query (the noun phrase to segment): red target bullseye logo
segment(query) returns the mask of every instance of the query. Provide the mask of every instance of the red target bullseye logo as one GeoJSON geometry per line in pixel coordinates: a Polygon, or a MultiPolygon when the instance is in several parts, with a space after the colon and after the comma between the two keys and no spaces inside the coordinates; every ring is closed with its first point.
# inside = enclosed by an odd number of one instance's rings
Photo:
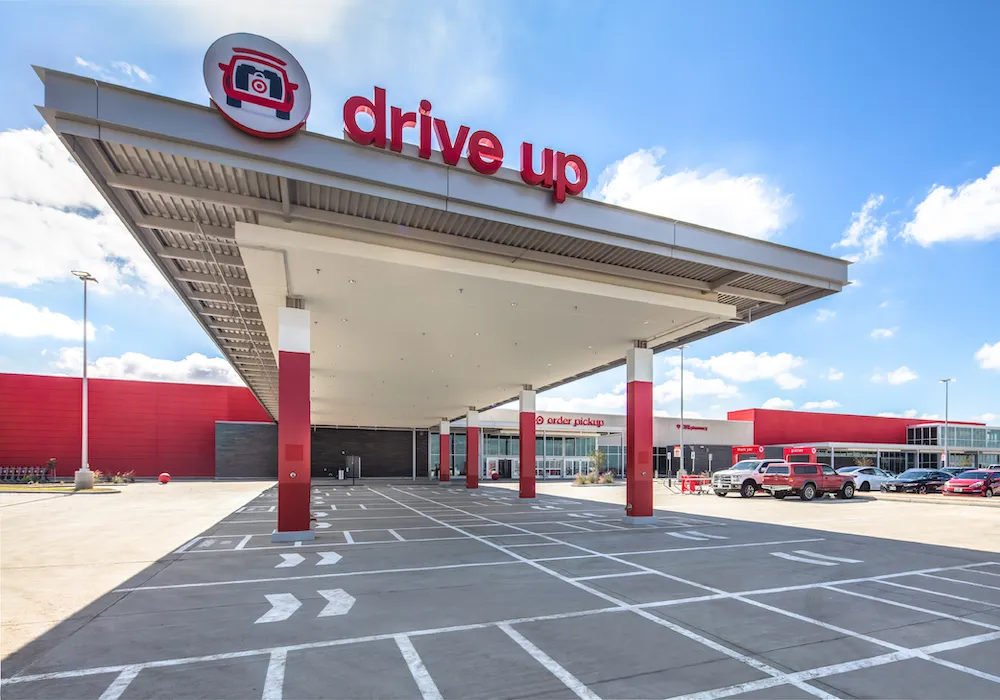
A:
{"type": "Polygon", "coordinates": [[[544,423],[544,417],[540,415],[536,417],[536,424],[540,425],[544,423]]]}
{"type": "Polygon", "coordinates": [[[253,79],[251,86],[254,91],[259,94],[264,94],[268,89],[268,85],[263,78],[257,78],[253,79]]]}

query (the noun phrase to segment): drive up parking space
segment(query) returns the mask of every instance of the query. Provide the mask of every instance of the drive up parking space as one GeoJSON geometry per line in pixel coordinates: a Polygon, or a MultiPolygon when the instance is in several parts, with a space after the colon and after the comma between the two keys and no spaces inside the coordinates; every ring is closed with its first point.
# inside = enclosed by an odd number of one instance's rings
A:
{"type": "Polygon", "coordinates": [[[487,487],[474,493],[457,486],[379,484],[353,487],[313,485],[315,542],[271,543],[277,492],[270,490],[97,602],[93,616],[74,633],[14,655],[3,665],[4,698],[262,697],[267,698],[445,697],[648,698],[676,697],[998,697],[1000,686],[995,660],[1000,649],[1000,563],[985,553],[658,511],[655,525],[625,528],[619,506],[552,497],[521,501],[515,492],[487,487]]]}

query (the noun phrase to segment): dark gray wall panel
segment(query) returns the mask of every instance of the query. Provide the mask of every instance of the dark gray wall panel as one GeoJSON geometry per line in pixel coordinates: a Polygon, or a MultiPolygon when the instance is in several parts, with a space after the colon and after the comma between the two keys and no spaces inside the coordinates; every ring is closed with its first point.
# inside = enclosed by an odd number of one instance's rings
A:
{"type": "Polygon", "coordinates": [[[270,423],[221,422],[216,422],[215,457],[215,474],[217,478],[254,478],[277,479],[277,425],[270,423]]]}
{"type": "MultiPolygon", "coordinates": [[[[346,455],[360,456],[362,461],[361,477],[396,477],[411,478],[413,473],[413,433],[409,430],[384,430],[316,427],[312,430],[311,453],[311,474],[315,477],[336,477],[340,469],[344,468],[346,455]]],[[[417,431],[417,476],[427,476],[427,431],[417,431]]]]}

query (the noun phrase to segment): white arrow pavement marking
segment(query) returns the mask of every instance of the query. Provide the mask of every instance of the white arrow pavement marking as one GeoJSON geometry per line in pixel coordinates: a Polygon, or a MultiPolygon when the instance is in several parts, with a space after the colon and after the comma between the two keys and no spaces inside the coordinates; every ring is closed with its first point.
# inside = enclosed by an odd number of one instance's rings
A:
{"type": "Polygon", "coordinates": [[[256,620],[254,624],[277,622],[287,620],[302,604],[294,595],[287,593],[279,594],[268,594],[264,596],[273,607],[266,613],[256,620]]]}
{"type": "Polygon", "coordinates": [[[326,529],[332,526],[328,523],[324,522],[318,522],[314,525],[316,529],[326,529]]]}
{"type": "Polygon", "coordinates": [[[597,514],[586,512],[588,513],[569,513],[568,517],[587,519],[593,519],[601,517],[597,514]]]}
{"type": "Polygon", "coordinates": [[[342,556],[335,552],[318,552],[321,559],[317,564],[317,566],[331,565],[335,564],[341,560],[342,556]]]}
{"type": "Polygon", "coordinates": [[[355,603],[355,598],[342,589],[333,589],[329,590],[321,590],[317,592],[327,599],[328,603],[324,609],[319,613],[318,617],[336,616],[343,615],[349,612],[355,603]]]}
{"type": "Polygon", "coordinates": [[[282,557],[283,561],[277,564],[274,568],[291,568],[296,566],[305,560],[305,557],[300,554],[294,553],[289,554],[283,553],[278,556],[282,557]]]}
{"type": "Polygon", "coordinates": [[[328,517],[329,514],[325,512],[320,511],[313,514],[317,517],[328,517]]]}

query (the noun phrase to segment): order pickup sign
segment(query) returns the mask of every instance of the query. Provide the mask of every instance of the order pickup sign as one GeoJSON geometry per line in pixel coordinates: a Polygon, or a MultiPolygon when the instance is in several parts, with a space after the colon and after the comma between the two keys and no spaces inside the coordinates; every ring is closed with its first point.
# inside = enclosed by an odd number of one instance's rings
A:
{"type": "MultiPolygon", "coordinates": [[[[432,152],[432,141],[436,140],[444,162],[452,166],[457,165],[464,152],[471,167],[477,172],[488,175],[496,173],[503,164],[504,149],[497,135],[485,130],[471,131],[470,127],[462,124],[452,133],[445,120],[431,116],[432,104],[427,100],[420,100],[418,112],[405,112],[399,107],[387,107],[386,90],[375,86],[373,99],[355,95],[345,102],[343,112],[345,135],[356,143],[402,152],[404,129],[418,129],[418,156],[430,160],[432,152]],[[358,118],[362,113],[371,119],[370,127],[359,125],[358,118]]],[[[565,201],[567,195],[579,195],[589,182],[586,163],[578,156],[547,148],[541,151],[540,172],[534,170],[534,145],[525,141],[520,148],[520,175],[525,184],[552,189],[554,200],[558,203],[565,201]]]]}

